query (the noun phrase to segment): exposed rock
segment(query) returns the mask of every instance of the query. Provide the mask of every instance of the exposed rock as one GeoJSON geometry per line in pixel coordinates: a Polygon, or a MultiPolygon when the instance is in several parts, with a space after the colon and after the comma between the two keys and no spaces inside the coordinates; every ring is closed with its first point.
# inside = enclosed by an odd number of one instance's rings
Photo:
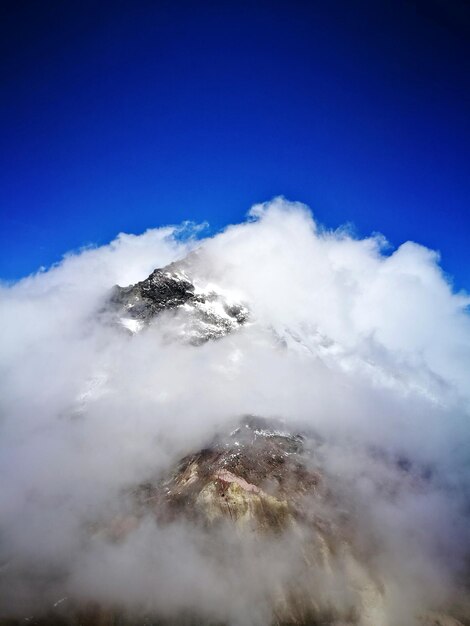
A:
{"type": "Polygon", "coordinates": [[[182,514],[192,519],[197,518],[205,524],[211,524],[226,517],[239,526],[270,533],[285,530],[301,513],[303,496],[320,493],[322,488],[319,474],[307,469],[301,458],[303,451],[303,437],[279,430],[266,428],[266,422],[256,418],[248,418],[226,438],[220,437],[204,450],[183,459],[173,473],[155,486],[145,485],[158,504],[156,511],[158,516],[182,514]]]}
{"type": "Polygon", "coordinates": [[[232,298],[225,292],[213,286],[196,286],[186,272],[187,261],[171,264],[161,269],[154,270],[147,279],[127,287],[114,286],[107,307],[117,322],[132,333],[140,331],[162,312],[171,313],[178,319],[173,319],[171,331],[179,338],[196,345],[208,340],[222,337],[244,324],[248,318],[248,312],[245,306],[232,298]]]}
{"type": "Polygon", "coordinates": [[[183,274],[171,270],[170,267],[154,270],[147,279],[127,287],[115,286],[110,299],[111,303],[119,309],[126,311],[130,318],[145,322],[148,321],[161,311],[171,309],[182,305],[189,301],[197,301],[194,286],[183,274]]]}

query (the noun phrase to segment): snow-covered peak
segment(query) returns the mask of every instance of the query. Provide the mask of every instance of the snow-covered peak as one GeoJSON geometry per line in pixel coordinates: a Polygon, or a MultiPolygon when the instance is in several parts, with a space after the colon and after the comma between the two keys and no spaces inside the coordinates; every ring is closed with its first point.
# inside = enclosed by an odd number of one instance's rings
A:
{"type": "Polygon", "coordinates": [[[192,280],[187,269],[188,261],[184,260],[153,271],[147,279],[127,287],[116,286],[113,290],[109,303],[114,321],[133,334],[137,333],[153,322],[157,316],[164,314],[166,332],[175,337],[193,344],[200,344],[208,340],[222,337],[242,326],[248,320],[248,309],[238,300],[236,295],[212,283],[206,284],[202,281],[192,280]]]}

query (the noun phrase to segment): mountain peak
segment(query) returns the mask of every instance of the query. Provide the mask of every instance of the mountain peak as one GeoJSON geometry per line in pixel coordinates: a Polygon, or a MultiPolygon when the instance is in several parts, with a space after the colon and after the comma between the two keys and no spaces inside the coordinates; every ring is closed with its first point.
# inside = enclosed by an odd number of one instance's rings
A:
{"type": "Polygon", "coordinates": [[[198,345],[210,339],[218,339],[244,325],[248,319],[248,310],[242,303],[231,298],[223,289],[211,284],[200,285],[187,274],[190,261],[189,257],[155,270],[144,280],[126,287],[115,285],[109,298],[107,308],[112,312],[113,320],[134,334],[153,322],[156,317],[163,313],[172,315],[180,323],[175,325],[177,337],[186,342],[198,345]]]}

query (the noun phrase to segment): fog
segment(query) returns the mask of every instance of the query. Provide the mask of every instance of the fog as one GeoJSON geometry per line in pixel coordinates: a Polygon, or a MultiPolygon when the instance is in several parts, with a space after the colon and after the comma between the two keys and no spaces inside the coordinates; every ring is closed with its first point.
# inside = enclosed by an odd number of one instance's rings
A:
{"type": "Polygon", "coordinates": [[[468,532],[470,376],[470,296],[454,292],[435,252],[411,241],[392,251],[382,235],[359,240],[346,229],[330,231],[317,224],[307,206],[280,198],[252,208],[244,221],[206,239],[198,224],[152,229],[139,236],[120,234],[110,245],[68,253],[60,263],[0,289],[1,354],[0,359],[0,583],[0,615],[29,616],[64,597],[120,604],[131,609],[155,610],[164,615],[199,612],[207,619],[247,625],[269,623],[268,591],[280,581],[297,576],[298,586],[309,585],[320,601],[349,602],[341,564],[331,572],[304,571],[292,537],[246,541],[245,550],[233,547],[230,532],[221,530],[210,538],[212,553],[203,532],[182,521],[161,528],[148,518],[117,545],[89,532],[90,523],[114,514],[123,490],[161,472],[185,454],[204,446],[216,430],[245,414],[280,418],[300,429],[312,430],[322,438],[321,462],[357,523],[357,541],[369,555],[369,565],[385,590],[383,625],[411,624],[412,614],[465,600],[464,573],[470,545],[468,532]],[[139,334],[129,335],[103,315],[111,288],[145,279],[154,270],[191,253],[191,273],[201,286],[216,285],[249,308],[249,323],[224,338],[195,347],[168,334],[178,317],[162,315],[139,334]],[[412,469],[404,477],[392,460],[403,458],[412,469]],[[417,475],[427,477],[416,486],[417,475]]]}

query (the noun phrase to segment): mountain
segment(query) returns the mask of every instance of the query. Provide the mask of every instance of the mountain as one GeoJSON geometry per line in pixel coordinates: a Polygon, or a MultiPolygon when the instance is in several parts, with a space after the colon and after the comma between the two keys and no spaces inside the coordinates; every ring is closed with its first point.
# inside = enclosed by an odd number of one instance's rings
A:
{"type": "MultiPolygon", "coordinates": [[[[390,622],[387,582],[381,573],[388,568],[378,558],[380,536],[368,535],[368,517],[356,495],[355,477],[342,476],[326,461],[332,444],[317,433],[285,421],[253,415],[234,415],[232,427],[216,429],[202,447],[197,447],[164,469],[122,491],[119,505],[88,523],[88,537],[116,546],[124,545],[136,530],[150,524],[166,529],[188,527],[211,569],[232,583],[235,597],[229,603],[232,608],[225,620],[202,608],[159,611],[158,607],[131,610],[115,601],[108,604],[66,596],[58,598],[44,615],[26,615],[20,619],[0,620],[0,626],[24,624],[68,626],[107,626],[199,624],[269,625],[460,626],[470,624],[468,601],[462,594],[450,605],[434,606],[396,624],[390,622]]],[[[251,323],[249,307],[222,287],[201,279],[194,270],[194,255],[183,260],[153,271],[145,280],[129,286],[114,286],[100,315],[104,322],[132,335],[145,333],[153,324],[163,327],[168,340],[197,346],[226,337],[251,323]]],[[[393,500],[404,484],[412,496],[418,498],[429,482],[430,470],[409,459],[391,456],[384,450],[365,447],[361,457],[374,471],[378,481],[371,486],[393,500]]]]}
{"type": "Polygon", "coordinates": [[[187,273],[191,265],[191,259],[186,259],[181,262],[173,263],[161,269],[154,270],[147,279],[127,287],[114,286],[106,309],[113,312],[116,322],[131,332],[137,332],[154,321],[156,317],[162,314],[170,315],[178,320],[177,331],[180,338],[195,345],[201,344],[208,340],[221,338],[246,323],[248,316],[248,311],[242,303],[232,300],[227,293],[213,286],[201,286],[191,280],[187,273]]]}

